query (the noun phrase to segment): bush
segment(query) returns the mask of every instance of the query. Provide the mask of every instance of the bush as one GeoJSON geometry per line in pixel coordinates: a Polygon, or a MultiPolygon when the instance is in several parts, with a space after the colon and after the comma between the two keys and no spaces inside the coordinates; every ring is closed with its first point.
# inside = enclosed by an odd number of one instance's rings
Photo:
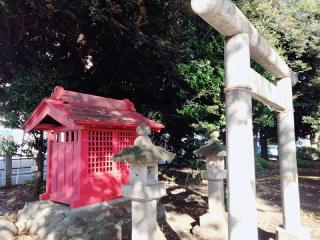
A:
{"type": "Polygon", "coordinates": [[[297,166],[300,167],[305,167],[309,168],[314,166],[314,162],[313,160],[309,160],[301,159],[297,158],[297,166]]]}
{"type": "Polygon", "coordinates": [[[256,174],[260,174],[262,170],[268,169],[270,168],[270,164],[268,160],[265,159],[260,157],[261,156],[255,156],[255,168],[256,174]]]}
{"type": "Polygon", "coordinates": [[[297,159],[302,160],[306,160],[310,161],[319,160],[320,158],[320,150],[317,149],[312,147],[300,147],[298,148],[297,149],[297,159]]]}
{"type": "Polygon", "coordinates": [[[298,167],[307,167],[309,168],[314,166],[314,161],[316,160],[320,160],[320,150],[317,149],[312,147],[300,147],[298,148],[297,149],[297,163],[298,167]]]}

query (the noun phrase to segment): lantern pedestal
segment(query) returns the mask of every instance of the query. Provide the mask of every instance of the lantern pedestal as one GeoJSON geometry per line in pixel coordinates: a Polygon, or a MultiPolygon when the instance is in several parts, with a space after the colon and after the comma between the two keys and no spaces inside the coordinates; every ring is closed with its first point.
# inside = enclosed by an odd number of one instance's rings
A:
{"type": "Polygon", "coordinates": [[[200,226],[196,226],[193,230],[193,234],[199,239],[214,240],[226,240],[228,228],[227,227],[228,217],[225,211],[224,196],[224,184],[223,182],[227,175],[227,170],[208,169],[201,172],[202,177],[208,180],[208,204],[209,208],[207,213],[199,217],[200,226]]]}
{"type": "Polygon", "coordinates": [[[154,183],[156,184],[146,185],[136,184],[132,185],[130,184],[122,186],[122,192],[123,196],[127,198],[132,200],[132,239],[137,240],[146,240],[155,239],[157,230],[157,200],[166,195],[166,189],[162,183],[154,183]]]}
{"type": "Polygon", "coordinates": [[[225,170],[208,169],[206,170],[201,172],[202,178],[208,180],[208,209],[210,213],[214,213],[220,215],[224,215],[225,210],[224,197],[224,179],[226,179],[227,175],[227,171],[225,170]]]}

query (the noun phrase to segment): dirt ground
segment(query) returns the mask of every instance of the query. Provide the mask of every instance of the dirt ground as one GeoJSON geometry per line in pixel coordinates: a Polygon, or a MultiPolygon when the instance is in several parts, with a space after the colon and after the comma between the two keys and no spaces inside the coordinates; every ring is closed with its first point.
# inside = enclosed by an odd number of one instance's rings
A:
{"type": "MultiPolygon", "coordinates": [[[[186,180],[189,170],[179,170],[167,168],[161,171],[164,173],[160,179],[166,183],[167,189],[167,195],[160,200],[166,210],[166,221],[160,227],[166,238],[172,240],[178,239],[189,240],[195,239],[191,232],[192,227],[199,224],[199,217],[207,211],[207,186],[205,181],[196,180],[196,183],[189,173],[187,185],[186,180]]],[[[281,196],[279,174],[279,167],[277,162],[272,162],[270,169],[264,171],[256,181],[257,197],[257,207],[259,240],[264,240],[275,239],[275,230],[278,225],[282,223],[281,204],[281,196]]],[[[312,240],[320,240],[320,163],[317,163],[313,169],[299,168],[299,178],[300,194],[302,214],[302,224],[309,229],[311,234],[312,240]]],[[[31,185],[23,185],[8,189],[0,188],[0,215],[6,212],[9,217],[14,219],[19,209],[23,208],[24,202],[33,200],[31,185]]],[[[39,239],[35,236],[24,235],[16,238],[20,240],[30,240],[39,239]]]]}
{"type": "MultiPolygon", "coordinates": [[[[166,235],[167,239],[194,239],[190,231],[193,226],[199,223],[199,216],[206,212],[207,206],[207,186],[205,182],[194,184],[191,179],[190,183],[185,187],[185,180],[188,171],[177,171],[173,169],[166,171],[165,179],[169,179],[175,175],[175,183],[168,184],[167,196],[161,199],[166,211],[168,225],[177,231],[172,232],[168,231],[166,235]],[[184,226],[176,226],[176,222],[184,222],[184,226]],[[177,219],[173,220],[170,217],[177,219]]],[[[256,199],[257,205],[258,227],[259,240],[266,240],[275,239],[275,231],[276,227],[282,224],[281,199],[280,181],[279,174],[279,164],[276,162],[270,162],[270,168],[262,172],[256,181],[256,185],[257,195],[256,199]]],[[[299,185],[300,191],[302,224],[309,229],[312,240],[320,240],[320,162],[317,162],[314,168],[299,168],[299,185]]]]}

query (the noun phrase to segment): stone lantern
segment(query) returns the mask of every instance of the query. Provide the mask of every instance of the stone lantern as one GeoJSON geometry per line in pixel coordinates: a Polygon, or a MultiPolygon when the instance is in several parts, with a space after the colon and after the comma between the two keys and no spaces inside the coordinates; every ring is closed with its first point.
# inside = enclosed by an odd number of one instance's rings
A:
{"type": "Polygon", "coordinates": [[[193,229],[193,233],[200,239],[227,239],[227,215],[225,211],[224,194],[224,181],[227,177],[227,172],[225,168],[225,161],[226,153],[225,148],[222,143],[218,140],[219,134],[218,132],[213,132],[210,134],[210,138],[207,144],[194,151],[194,154],[203,158],[206,163],[206,170],[201,171],[202,178],[208,180],[208,213],[207,213],[199,217],[201,227],[197,226],[193,229]]]}
{"type": "Polygon", "coordinates": [[[158,181],[158,162],[165,160],[172,160],[175,156],[175,155],[160,147],[154,145],[148,135],[150,135],[151,131],[147,125],[143,124],[136,128],[137,136],[133,146],[124,149],[116,154],[113,158],[114,161],[119,162],[125,161],[130,164],[130,183],[122,186],[122,196],[132,200],[132,240],[148,240],[155,239],[155,237],[157,226],[157,200],[166,195],[166,190],[163,183],[158,181]]]}

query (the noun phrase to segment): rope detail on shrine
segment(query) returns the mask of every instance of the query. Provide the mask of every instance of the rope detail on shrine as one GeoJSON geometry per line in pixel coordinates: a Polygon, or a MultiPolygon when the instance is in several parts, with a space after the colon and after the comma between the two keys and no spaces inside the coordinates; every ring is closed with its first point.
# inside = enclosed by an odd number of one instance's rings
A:
{"type": "Polygon", "coordinates": [[[244,91],[250,93],[252,93],[252,88],[250,87],[239,85],[233,85],[235,86],[227,87],[224,89],[224,93],[227,93],[228,91],[237,90],[244,91]]]}

